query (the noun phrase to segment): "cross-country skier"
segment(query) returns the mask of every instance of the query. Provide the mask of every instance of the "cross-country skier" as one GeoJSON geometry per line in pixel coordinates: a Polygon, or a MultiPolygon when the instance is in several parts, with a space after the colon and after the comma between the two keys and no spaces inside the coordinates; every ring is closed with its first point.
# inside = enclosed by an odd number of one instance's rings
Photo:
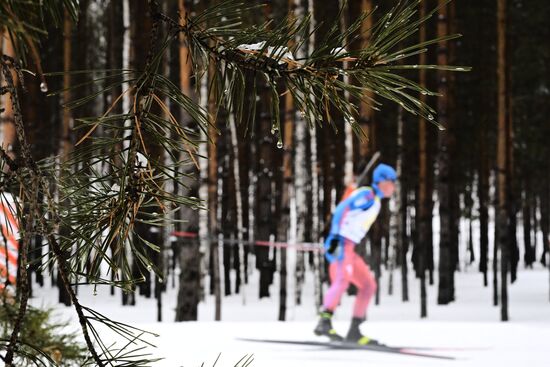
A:
{"type": "Polygon", "coordinates": [[[379,164],[373,171],[372,187],[358,187],[349,196],[339,203],[333,214],[330,232],[325,242],[325,256],[330,263],[329,270],[331,285],[325,296],[319,322],[314,331],[315,335],[325,335],[335,342],[344,340],[332,327],[331,318],[348,286],[353,283],[358,289],[353,310],[353,317],[345,341],[362,345],[373,344],[378,344],[378,342],[361,334],[359,326],[365,319],[368,305],[377,288],[375,277],[361,257],[355,253],[355,246],[360,243],[377,217],[381,207],[381,199],[388,198],[393,194],[397,177],[396,171],[390,166],[385,164],[379,164]]]}

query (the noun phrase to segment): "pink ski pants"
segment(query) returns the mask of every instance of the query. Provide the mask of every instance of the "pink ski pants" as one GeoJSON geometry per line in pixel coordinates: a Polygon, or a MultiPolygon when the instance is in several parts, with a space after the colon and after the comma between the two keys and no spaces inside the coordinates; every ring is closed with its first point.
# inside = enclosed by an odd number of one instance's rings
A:
{"type": "Polygon", "coordinates": [[[329,272],[331,283],[330,287],[325,295],[323,305],[326,310],[333,312],[337,307],[343,294],[351,283],[355,285],[358,289],[353,310],[353,317],[360,318],[365,318],[368,305],[377,288],[375,277],[361,257],[354,251],[355,244],[351,241],[346,239],[344,245],[344,256],[342,260],[332,262],[329,267],[329,272]]]}

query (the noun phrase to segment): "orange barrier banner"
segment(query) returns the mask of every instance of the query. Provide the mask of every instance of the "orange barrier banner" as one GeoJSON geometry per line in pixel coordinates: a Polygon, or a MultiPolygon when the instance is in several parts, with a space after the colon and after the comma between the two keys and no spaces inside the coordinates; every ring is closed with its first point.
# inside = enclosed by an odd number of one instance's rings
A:
{"type": "Polygon", "coordinates": [[[17,220],[17,211],[15,198],[12,194],[4,192],[0,192],[0,281],[3,287],[6,283],[6,278],[9,282],[9,284],[15,286],[18,266],[19,244],[20,233],[19,230],[19,224],[17,220]]]}

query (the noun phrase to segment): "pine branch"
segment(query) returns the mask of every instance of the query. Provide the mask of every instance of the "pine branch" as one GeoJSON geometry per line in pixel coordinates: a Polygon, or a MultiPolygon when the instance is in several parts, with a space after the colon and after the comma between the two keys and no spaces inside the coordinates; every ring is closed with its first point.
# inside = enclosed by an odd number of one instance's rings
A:
{"type": "MultiPolygon", "coordinates": [[[[29,185],[19,168],[15,173],[22,187],[27,189],[22,191],[24,195],[23,206],[28,202],[29,212],[24,218],[25,228],[19,253],[20,261],[18,270],[19,274],[17,287],[20,291],[19,310],[6,352],[5,361],[7,367],[12,365],[19,333],[25,314],[29,295],[27,283],[28,248],[31,238],[37,233],[34,227],[35,215],[41,223],[43,228],[47,227],[46,219],[39,209],[38,202],[38,195],[44,186],[49,193],[43,174],[32,157],[26,137],[15,83],[11,74],[12,70],[18,68],[16,61],[4,55],[1,61],[2,72],[6,82],[14,112],[14,121],[18,140],[21,147],[22,157],[31,179],[29,185]]],[[[50,234],[48,238],[56,256],[62,278],[63,283],[70,295],[80,319],[84,336],[89,350],[99,366],[103,366],[88,335],[86,326],[81,319],[82,312],[81,307],[71,286],[66,271],[66,262],[54,236],[50,234]]],[[[50,214],[52,218],[57,218],[55,210],[50,206],[50,214]]],[[[22,214],[17,217],[23,218],[22,214]]]]}
{"type": "MultiPolygon", "coordinates": [[[[349,52],[343,47],[359,37],[360,24],[371,14],[363,14],[344,31],[338,29],[338,16],[325,37],[306,60],[295,60],[292,56],[310,35],[307,31],[309,27],[309,17],[299,21],[289,18],[272,27],[242,27],[239,7],[245,8],[244,3],[228,1],[193,17],[187,18],[183,27],[166,15],[161,15],[161,19],[170,25],[172,32],[184,34],[189,45],[196,78],[201,79],[211,62],[221,63],[216,76],[218,94],[216,99],[227,108],[233,108],[240,117],[245,100],[242,92],[245,88],[244,76],[246,70],[262,75],[273,92],[271,101],[273,106],[278,105],[279,95],[275,92],[279,85],[284,85],[288,92],[292,93],[297,107],[312,126],[325,115],[329,116],[328,110],[330,106],[335,107],[352,126],[355,132],[361,131],[356,122],[357,110],[345,100],[345,93],[372,105],[364,91],[371,91],[404,107],[408,112],[419,115],[442,128],[435,120],[435,111],[413,95],[420,93],[433,95],[437,94],[397,74],[399,70],[427,68],[437,70],[466,71],[470,68],[441,65],[404,65],[395,63],[427,51],[425,47],[435,43],[451,40],[461,35],[452,35],[434,39],[401,49],[396,48],[417,33],[419,25],[425,22],[437,12],[437,8],[421,19],[415,19],[418,0],[410,1],[399,1],[396,6],[373,26],[372,37],[368,47],[362,50],[349,52]],[[344,75],[353,75],[360,84],[355,86],[344,83],[340,78],[344,75]],[[290,39],[299,39],[294,49],[290,50],[286,47],[290,39]],[[298,98],[297,91],[305,95],[313,95],[313,100],[298,98]],[[224,22],[218,20],[220,14],[228,19],[224,22]]],[[[280,120],[275,111],[272,116],[274,127],[279,128],[280,120]]]]}
{"type": "Polygon", "coordinates": [[[280,132],[279,100],[289,92],[299,113],[314,127],[326,117],[331,124],[331,111],[336,108],[357,134],[363,133],[356,120],[359,111],[349,101],[347,95],[379,109],[380,101],[368,98],[366,91],[397,103],[411,113],[420,115],[435,123],[435,111],[416,97],[417,93],[437,95],[398,73],[408,69],[432,69],[464,71],[468,68],[442,65],[402,65],[403,61],[425,51],[428,45],[458,37],[453,35],[401,48],[416,32],[420,24],[430,18],[415,19],[417,1],[398,2],[390,14],[382,15],[372,28],[372,40],[364,50],[346,51],[347,44],[360,37],[360,23],[371,14],[365,14],[343,31],[334,22],[325,37],[306,59],[294,58],[311,36],[309,16],[298,20],[290,17],[275,25],[243,26],[242,12],[256,9],[237,1],[223,2],[186,20],[183,26],[159,10],[155,1],[150,2],[153,25],[146,63],[143,70],[106,70],[93,80],[70,88],[84,87],[89,83],[102,85],[96,92],[75,101],[66,101],[66,108],[75,108],[94,101],[108,91],[120,88],[122,92],[101,116],[76,119],[84,132],[75,150],[58,172],[54,159],[39,166],[24,159],[26,169],[31,176],[43,171],[39,188],[48,196],[44,209],[56,223],[67,229],[68,234],[55,242],[52,226],[39,213],[41,231],[52,245],[62,272],[62,279],[75,305],[81,326],[94,361],[99,364],[127,358],[126,347],[116,354],[112,352],[112,346],[105,345],[91,322],[100,322],[130,341],[135,335],[125,326],[98,315],[78,303],[69,283],[72,276],[78,285],[82,276],[95,286],[109,284],[130,292],[143,275],[133,278],[128,252],[146,269],[162,279],[162,269],[155,268],[149,251],[160,251],[160,247],[139,236],[134,227],[141,222],[151,226],[162,226],[168,214],[182,205],[200,209],[204,204],[196,198],[179,197],[166,189],[168,182],[181,179],[177,168],[183,164],[196,164],[198,140],[196,133],[181,126],[171,114],[165,101],[182,108],[205,133],[214,118],[162,74],[160,67],[167,51],[182,33],[190,49],[190,57],[197,86],[209,69],[213,71],[210,91],[212,99],[223,109],[234,112],[238,121],[254,120],[256,103],[246,103],[250,97],[253,102],[257,94],[256,83],[261,78],[270,90],[272,130],[280,132]],[[59,204],[51,198],[45,182],[45,176],[55,179],[60,194],[59,204]],[[167,163],[151,152],[153,145],[172,158],[173,163],[167,163]],[[114,275],[123,279],[105,280],[100,270],[104,263],[114,275]],[[131,100],[128,111],[113,113],[124,98],[131,100]],[[64,213],[58,205],[69,198],[75,209],[64,213]],[[353,75],[358,85],[344,83],[344,75],[353,75]],[[100,348],[99,354],[93,349],[92,338],[100,348]],[[161,25],[168,26],[168,33],[161,32],[161,25]],[[89,139],[91,144],[79,144],[89,139]],[[294,39],[293,47],[286,46],[294,39]]]}

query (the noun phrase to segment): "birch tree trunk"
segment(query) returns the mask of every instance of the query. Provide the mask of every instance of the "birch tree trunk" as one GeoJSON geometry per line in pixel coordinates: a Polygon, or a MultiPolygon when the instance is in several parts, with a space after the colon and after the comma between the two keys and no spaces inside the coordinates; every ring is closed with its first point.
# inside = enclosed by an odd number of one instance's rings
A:
{"type": "MultiPolygon", "coordinates": [[[[123,45],[122,66],[124,70],[130,70],[131,44],[130,17],[130,0],[123,0],[123,25],[124,29],[123,40],[123,45]]],[[[134,292],[130,292],[122,291],[122,305],[135,305],[135,296],[134,292]]],[[[124,96],[122,101],[123,111],[130,111],[130,102],[131,96],[129,92],[128,94],[124,96]]],[[[126,252],[131,262],[134,262],[131,251],[127,245],[127,249],[126,252]]],[[[126,91],[129,87],[129,83],[124,83],[122,88],[126,91]]],[[[123,149],[128,149],[129,142],[123,142],[123,149]]],[[[122,279],[128,281],[131,279],[122,279]]],[[[128,126],[129,122],[125,122],[128,126]]],[[[135,266],[132,263],[132,268],[135,266]]]]}
{"type": "MultiPolygon", "coordinates": [[[[310,162],[311,186],[311,207],[309,211],[311,214],[311,239],[316,242],[320,240],[320,229],[324,222],[319,217],[320,188],[319,177],[319,168],[317,144],[317,130],[314,128],[309,130],[309,155],[311,158],[310,162]]],[[[313,253],[314,264],[314,268],[316,284],[315,289],[317,310],[323,302],[323,291],[322,284],[324,277],[324,259],[320,253],[313,253]]],[[[312,32],[315,26],[315,20],[318,17],[315,12],[314,0],[308,0],[308,9],[312,16],[312,20],[310,24],[310,32],[312,32]]],[[[308,52],[313,52],[315,43],[315,37],[311,36],[308,43],[308,52]]]]}
{"type": "Polygon", "coordinates": [[[237,285],[237,292],[241,292],[243,306],[246,304],[246,297],[244,288],[245,276],[245,258],[243,238],[243,204],[240,175],[241,174],[240,163],[239,145],[238,143],[236,122],[233,114],[229,114],[229,125],[230,129],[232,150],[233,168],[233,174],[235,183],[236,213],[237,229],[236,227],[237,237],[238,265],[238,272],[240,281],[237,285]]]}
{"type": "MultiPolygon", "coordinates": [[[[293,195],[294,189],[292,181],[293,175],[293,145],[294,147],[293,114],[294,108],[291,94],[287,93],[285,99],[285,111],[284,132],[283,181],[281,199],[281,216],[278,225],[278,241],[287,242],[290,222],[290,202],[293,195]]],[[[287,248],[281,248],[280,257],[280,283],[279,306],[279,310],[278,321],[286,321],[287,297],[287,248]]]]}
{"type": "MultiPolygon", "coordinates": [[[[295,239],[298,244],[306,240],[306,217],[308,212],[308,208],[306,198],[306,145],[305,137],[306,133],[306,123],[303,116],[296,109],[291,109],[289,112],[294,114],[295,137],[294,142],[295,151],[293,164],[294,168],[293,183],[295,196],[294,201],[296,223],[292,227],[296,229],[295,239]]],[[[294,296],[296,305],[301,305],[302,301],[302,289],[305,277],[305,257],[303,251],[296,251],[295,276],[295,292],[294,296]]],[[[289,5],[294,7],[295,17],[299,20],[303,18],[304,14],[304,7],[301,0],[290,0],[289,5]]],[[[298,60],[306,56],[303,48],[300,48],[295,56],[298,60]]]]}

